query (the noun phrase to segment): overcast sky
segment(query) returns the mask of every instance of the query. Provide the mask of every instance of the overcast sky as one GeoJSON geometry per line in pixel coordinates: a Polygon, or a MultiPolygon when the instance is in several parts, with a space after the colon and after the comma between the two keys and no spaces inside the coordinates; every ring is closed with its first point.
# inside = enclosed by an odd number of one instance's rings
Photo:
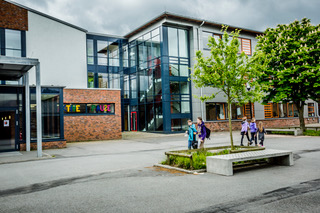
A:
{"type": "Polygon", "coordinates": [[[152,0],[13,0],[13,1],[73,24],[88,30],[90,32],[118,35],[122,36],[126,34],[159,15],[165,11],[182,15],[221,23],[255,30],[263,31],[268,27],[274,27],[280,23],[290,23],[296,19],[300,20],[305,17],[309,18],[314,25],[320,24],[320,0],[160,0],[156,1],[152,0]]]}

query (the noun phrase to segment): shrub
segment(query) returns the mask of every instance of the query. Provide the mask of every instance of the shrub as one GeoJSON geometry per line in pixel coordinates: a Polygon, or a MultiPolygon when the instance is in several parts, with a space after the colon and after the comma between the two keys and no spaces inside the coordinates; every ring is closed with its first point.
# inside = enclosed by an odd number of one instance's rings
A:
{"type": "MultiPolygon", "coordinates": [[[[209,156],[218,155],[227,154],[230,152],[226,149],[217,153],[213,153],[205,151],[198,151],[193,153],[192,156],[192,169],[197,170],[202,169],[206,169],[206,157],[209,156]]],[[[160,162],[163,164],[175,166],[186,169],[191,169],[191,159],[187,157],[175,156],[171,155],[169,158],[169,163],[167,160],[160,162]]]]}
{"type": "Polygon", "coordinates": [[[310,130],[306,130],[306,132],[305,130],[303,134],[309,136],[320,136],[320,131],[310,130]]]}

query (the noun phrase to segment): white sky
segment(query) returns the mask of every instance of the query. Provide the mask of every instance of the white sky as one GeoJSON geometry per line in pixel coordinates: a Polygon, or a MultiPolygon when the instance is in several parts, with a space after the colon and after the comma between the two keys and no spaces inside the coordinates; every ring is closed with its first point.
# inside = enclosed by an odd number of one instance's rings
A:
{"type": "Polygon", "coordinates": [[[268,27],[274,27],[278,24],[285,24],[294,21],[295,19],[300,20],[305,17],[310,19],[314,25],[320,24],[320,0],[160,0],[156,1],[152,0],[11,0],[16,2],[88,30],[90,32],[118,35],[122,36],[126,34],[157,16],[166,11],[177,14],[221,23],[260,31],[264,31],[268,27]]]}

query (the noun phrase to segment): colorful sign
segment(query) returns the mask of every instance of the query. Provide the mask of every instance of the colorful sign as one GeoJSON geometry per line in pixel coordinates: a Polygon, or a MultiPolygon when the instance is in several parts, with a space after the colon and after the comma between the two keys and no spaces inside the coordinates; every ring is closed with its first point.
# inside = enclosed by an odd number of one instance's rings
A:
{"type": "Polygon", "coordinates": [[[64,113],[70,114],[69,113],[77,114],[82,113],[95,114],[99,113],[100,115],[101,113],[108,114],[113,114],[115,111],[115,104],[64,104],[64,113]]]}

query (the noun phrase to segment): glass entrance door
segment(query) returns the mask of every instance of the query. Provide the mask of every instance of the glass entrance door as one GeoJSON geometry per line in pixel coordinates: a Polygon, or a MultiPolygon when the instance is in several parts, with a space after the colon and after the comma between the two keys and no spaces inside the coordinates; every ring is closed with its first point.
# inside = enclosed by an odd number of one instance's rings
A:
{"type": "Polygon", "coordinates": [[[16,132],[16,120],[15,111],[0,111],[0,152],[3,151],[10,151],[15,150],[16,140],[17,133],[16,132]]]}
{"type": "Polygon", "coordinates": [[[137,131],[137,112],[131,112],[131,131],[137,131]]]}

